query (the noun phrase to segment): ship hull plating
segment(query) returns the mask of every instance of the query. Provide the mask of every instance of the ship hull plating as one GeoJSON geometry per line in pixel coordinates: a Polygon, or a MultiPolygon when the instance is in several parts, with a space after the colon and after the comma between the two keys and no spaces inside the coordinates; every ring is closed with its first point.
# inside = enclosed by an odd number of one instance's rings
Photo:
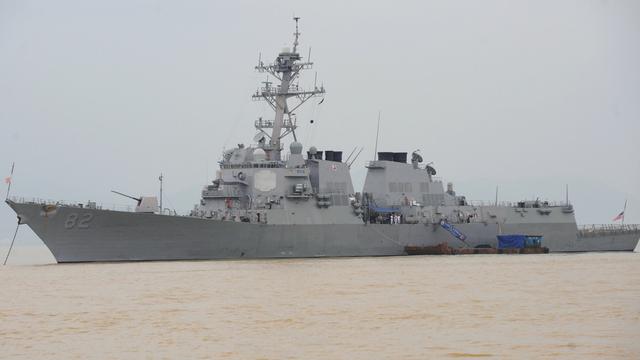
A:
{"type": "MultiPolygon", "coordinates": [[[[399,225],[379,224],[287,225],[257,224],[196,218],[59,206],[47,213],[40,204],[8,202],[24,223],[27,224],[43,241],[58,262],[181,260],[308,257],[404,256],[404,245],[430,246],[445,242],[454,247],[465,247],[485,244],[496,246],[497,225],[480,223],[455,224],[467,237],[465,242],[455,239],[437,224],[405,224],[399,225]]],[[[503,224],[500,229],[504,233],[527,233],[544,235],[544,244],[553,252],[596,251],[633,251],[638,241],[638,235],[578,238],[575,223],[530,223],[526,224],[503,224]]]]}

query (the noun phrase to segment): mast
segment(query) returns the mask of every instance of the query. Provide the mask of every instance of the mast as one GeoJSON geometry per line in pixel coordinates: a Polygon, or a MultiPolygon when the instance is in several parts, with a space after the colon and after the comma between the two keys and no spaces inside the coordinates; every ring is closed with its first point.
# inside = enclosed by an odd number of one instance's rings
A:
{"type": "Polygon", "coordinates": [[[266,100],[275,112],[274,121],[260,119],[255,121],[255,126],[269,141],[258,144],[268,155],[269,160],[276,161],[281,159],[281,139],[291,133],[295,136],[296,122],[294,111],[312,97],[326,93],[323,86],[318,87],[314,84],[313,90],[303,90],[298,86],[297,79],[301,70],[312,69],[313,62],[308,61],[304,62],[298,52],[299,38],[300,34],[298,25],[299,17],[294,17],[295,27],[293,49],[284,48],[272,64],[265,64],[260,60],[255,69],[259,72],[269,74],[280,81],[280,85],[273,87],[271,82],[267,80],[263,82],[264,86],[256,91],[251,98],[255,100],[266,100]],[[287,102],[292,96],[297,102],[290,107],[287,102]],[[270,127],[271,133],[267,132],[270,127]]]}

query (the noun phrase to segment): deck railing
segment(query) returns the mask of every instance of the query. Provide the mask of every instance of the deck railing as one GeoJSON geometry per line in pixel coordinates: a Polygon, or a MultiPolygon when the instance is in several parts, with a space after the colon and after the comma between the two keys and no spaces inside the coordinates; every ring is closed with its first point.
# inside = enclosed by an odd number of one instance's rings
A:
{"type": "MultiPolygon", "coordinates": [[[[7,199],[17,203],[26,204],[51,205],[83,209],[91,209],[104,210],[128,212],[134,212],[135,206],[110,203],[99,203],[91,201],[88,201],[84,203],[79,201],[57,200],[29,197],[12,196],[7,199]]],[[[180,216],[174,209],[164,208],[161,215],[180,216]]]]}
{"type": "Polygon", "coordinates": [[[8,199],[17,203],[28,204],[51,205],[77,208],[81,208],[105,210],[119,211],[132,212],[135,207],[130,205],[126,205],[109,203],[99,203],[91,201],[84,202],[78,201],[56,200],[41,198],[34,198],[13,196],[8,199]]]}
{"type": "MultiPolygon", "coordinates": [[[[539,201],[539,208],[548,207],[563,207],[567,205],[565,201],[539,201]]],[[[495,200],[467,200],[467,204],[474,206],[495,206],[496,204],[495,200]]],[[[514,207],[518,207],[519,202],[515,201],[499,201],[498,206],[514,207]]],[[[531,208],[533,207],[531,203],[526,203],[527,208],[531,208]]]]}

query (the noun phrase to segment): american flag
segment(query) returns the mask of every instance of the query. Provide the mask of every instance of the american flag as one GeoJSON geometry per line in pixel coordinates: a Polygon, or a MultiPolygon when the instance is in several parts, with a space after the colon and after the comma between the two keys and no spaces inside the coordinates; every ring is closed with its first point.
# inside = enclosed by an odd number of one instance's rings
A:
{"type": "Polygon", "coordinates": [[[620,213],[615,217],[614,217],[612,221],[614,221],[623,220],[624,218],[624,211],[623,211],[620,213]]]}
{"type": "Polygon", "coordinates": [[[623,211],[619,213],[616,217],[614,217],[612,221],[616,221],[621,220],[624,222],[624,214],[626,210],[627,205],[627,201],[625,199],[625,203],[624,206],[623,211]]]}

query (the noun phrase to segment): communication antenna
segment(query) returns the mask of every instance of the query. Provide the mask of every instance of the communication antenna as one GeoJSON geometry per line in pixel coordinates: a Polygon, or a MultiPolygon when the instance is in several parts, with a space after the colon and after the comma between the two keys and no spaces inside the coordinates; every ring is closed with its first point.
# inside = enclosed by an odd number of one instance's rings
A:
{"type": "Polygon", "coordinates": [[[300,18],[295,16],[293,18],[295,22],[296,30],[294,34],[295,35],[295,39],[293,45],[293,53],[297,53],[297,47],[299,43],[298,40],[300,33],[298,29],[298,22],[300,18]]]}
{"type": "Polygon", "coordinates": [[[377,150],[378,146],[379,132],[380,127],[380,123],[381,111],[379,111],[378,115],[377,126],[376,139],[374,153],[374,159],[377,160],[378,160],[377,154],[378,154],[377,150]]]}
{"type": "Polygon", "coordinates": [[[350,168],[352,164],[356,161],[362,151],[363,151],[364,147],[361,147],[360,149],[353,159],[349,164],[348,162],[348,167],[350,168]]]}
{"type": "Polygon", "coordinates": [[[349,160],[353,154],[354,154],[357,149],[357,146],[355,147],[354,148],[348,156],[345,161],[347,164],[349,161],[349,160]]]}

